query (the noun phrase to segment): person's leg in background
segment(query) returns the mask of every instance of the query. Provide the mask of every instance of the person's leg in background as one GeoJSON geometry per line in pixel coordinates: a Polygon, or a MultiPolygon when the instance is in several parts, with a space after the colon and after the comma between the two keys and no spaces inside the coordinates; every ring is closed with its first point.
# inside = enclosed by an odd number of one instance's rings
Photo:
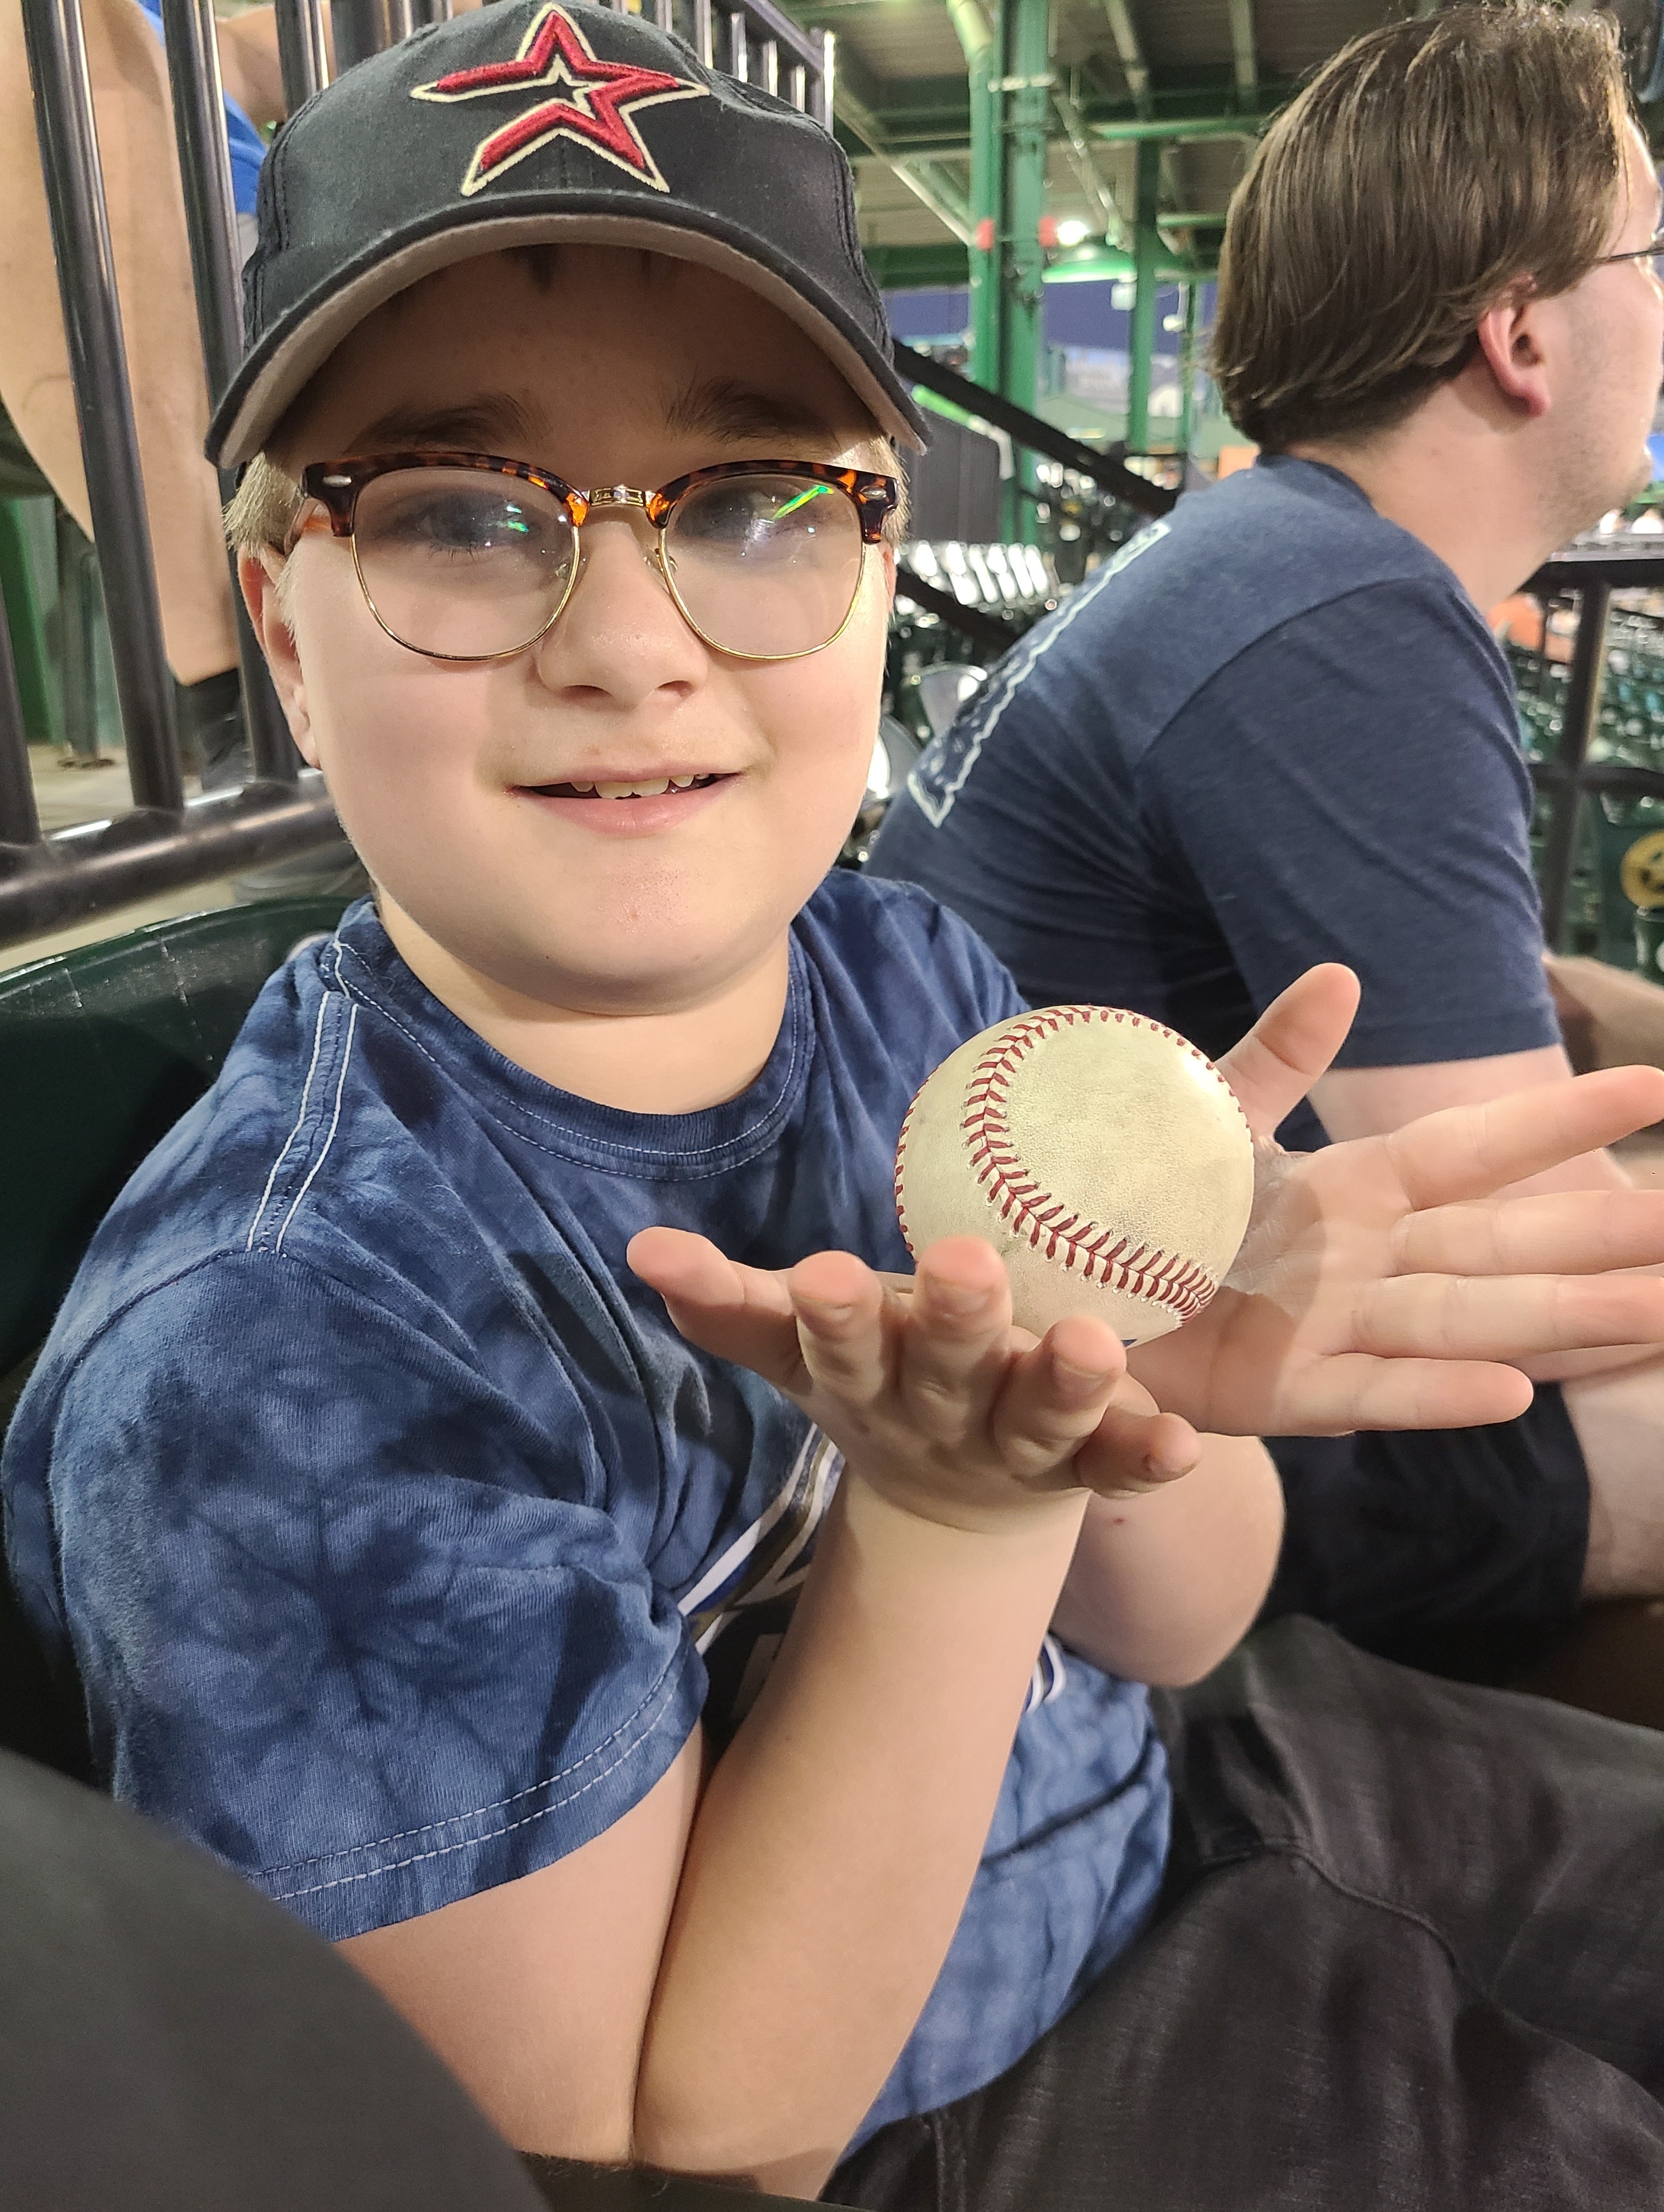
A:
{"type": "MultiPolygon", "coordinates": [[[[216,477],[202,455],[208,406],[164,58],[159,40],[132,0],[83,0],[82,16],[168,659],[186,696],[186,726],[210,775],[235,753],[241,732],[236,680],[236,637],[216,477]]],[[[20,0],[0,0],[0,401],[65,507],[90,535],[91,524],[34,123],[20,0]]]]}

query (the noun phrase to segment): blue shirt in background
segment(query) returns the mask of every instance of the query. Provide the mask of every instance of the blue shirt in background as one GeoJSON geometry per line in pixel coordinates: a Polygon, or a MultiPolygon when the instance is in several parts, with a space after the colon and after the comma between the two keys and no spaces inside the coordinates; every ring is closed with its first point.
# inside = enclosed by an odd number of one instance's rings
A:
{"type": "MultiPolygon", "coordinates": [[[[1338,1066],[1406,1065],[1522,1051],[1559,1041],[1540,962],[1542,926],[1527,846],[1532,795],[1506,660],[1453,572],[1415,536],[1377,514],[1356,484],[1328,466],[1277,457],[1179,501],[1016,646],[916,768],[876,839],[870,871],[922,884],[971,922],[1009,966],[1029,1002],[1123,1004],[1167,1022],[1216,1058],[1234,1042],[1276,995],[1313,963],[1339,959],[1359,973],[1362,1001],[1338,1066]]],[[[1316,1117],[1304,1109],[1283,1133],[1294,1143],[1321,1142],[1316,1117]]]]}
{"type": "MultiPolygon", "coordinates": [[[[265,140],[240,106],[226,95],[224,102],[235,204],[238,215],[253,217],[256,213],[258,179],[267,149],[265,140]]],[[[136,0],[159,38],[163,38],[163,20],[160,0],[136,0]]]]}
{"type": "MultiPolygon", "coordinates": [[[[839,1464],[829,1443],[769,1384],[688,1346],[624,1261],[629,1237],[655,1222],[704,1232],[741,1262],[777,1268],[829,1246],[906,1270],[893,1197],[893,1150],[916,1086],[961,1041],[1020,1008],[1011,980],[960,921],[915,890],[834,873],[793,926],[789,999],[777,1042],[757,1080],[730,1103],[682,1116],[630,1114],[567,1096],[506,1060],[436,1001],[399,957],[367,902],[268,982],[216,1084],[137,1173],[97,1234],[22,1400],[3,1461],[9,1544],[21,1595],[40,1632],[83,1681],[101,1776],[121,1798],[175,1826],[334,1939],[405,1919],[542,1868],[606,1830],[649,1792],[703,1716],[718,1746],[755,1693],[786,1626],[839,1464]]],[[[962,1924],[923,2016],[862,2131],[960,2096],[1012,2064],[1144,1923],[1167,1846],[1169,1790],[1146,1693],[1047,1641],[962,1924]]]]}

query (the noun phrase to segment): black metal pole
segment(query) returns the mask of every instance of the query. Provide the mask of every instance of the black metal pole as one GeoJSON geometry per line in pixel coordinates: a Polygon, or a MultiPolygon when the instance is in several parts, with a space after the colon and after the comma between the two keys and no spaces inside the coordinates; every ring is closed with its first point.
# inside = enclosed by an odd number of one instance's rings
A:
{"type": "MultiPolygon", "coordinates": [[[[229,383],[241,356],[241,265],[222,81],[210,0],[161,0],[196,301],[210,408],[229,383]]],[[[246,611],[232,556],[229,570],[245,716],[256,778],[293,782],[301,765],[246,611]]],[[[236,489],[234,473],[220,471],[221,500],[229,501],[236,489]]]]}
{"type": "Polygon", "coordinates": [[[179,815],[141,810],[23,845],[0,842],[0,945],[16,942],[174,889],[196,884],[338,841],[340,833],[332,806],[316,776],[307,776],[296,786],[253,785],[240,792],[192,799],[179,815]]]}
{"type": "Polygon", "coordinates": [[[9,624],[3,605],[0,604],[0,842],[30,847],[40,842],[40,830],[29,763],[27,738],[18,688],[9,624]]]}
{"type": "Polygon", "coordinates": [[[25,33],[94,538],[102,580],[130,776],[136,805],[176,811],[183,804],[183,781],[174,724],[173,684],[165,653],[78,0],[22,0],[25,33]]]}
{"type": "Polygon", "coordinates": [[[338,74],[409,36],[412,28],[411,0],[332,0],[331,16],[338,74]]]}
{"type": "Polygon", "coordinates": [[[899,374],[1011,434],[1016,442],[1058,462],[1142,513],[1153,516],[1165,515],[1176,505],[1179,494],[1143,478],[1114,458],[1080,443],[1048,422],[903,343],[895,342],[893,350],[899,374]]]}
{"type": "Polygon", "coordinates": [[[330,81],[322,0],[277,0],[275,9],[280,69],[286,112],[290,116],[330,81]]]}
{"type": "Polygon", "coordinates": [[[1603,579],[1592,578],[1582,584],[1579,596],[1579,612],[1559,752],[1541,863],[1541,890],[1545,940],[1551,950],[1561,950],[1575,864],[1577,830],[1582,798],[1582,773],[1597,727],[1612,585],[1603,579]]]}

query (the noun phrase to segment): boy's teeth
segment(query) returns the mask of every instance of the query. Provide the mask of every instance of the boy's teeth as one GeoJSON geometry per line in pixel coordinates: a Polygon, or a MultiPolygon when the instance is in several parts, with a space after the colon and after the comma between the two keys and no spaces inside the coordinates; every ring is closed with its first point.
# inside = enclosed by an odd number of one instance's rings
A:
{"type": "Polygon", "coordinates": [[[638,783],[613,782],[600,782],[594,787],[598,796],[606,800],[643,796],[661,795],[670,788],[669,779],[661,779],[655,781],[638,783]]]}

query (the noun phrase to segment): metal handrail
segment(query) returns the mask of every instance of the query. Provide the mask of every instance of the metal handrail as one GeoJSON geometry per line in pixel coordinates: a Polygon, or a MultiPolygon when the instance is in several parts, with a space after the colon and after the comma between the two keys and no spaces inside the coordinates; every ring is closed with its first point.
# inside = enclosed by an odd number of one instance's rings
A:
{"type": "Polygon", "coordinates": [[[1141,513],[1155,518],[1167,514],[1175,504],[1179,495],[1139,475],[1118,459],[1082,443],[1050,423],[915,349],[897,341],[893,351],[900,373],[955,406],[1005,432],[1017,443],[1060,464],[1141,513]]]}
{"type": "Polygon", "coordinates": [[[1588,762],[1588,757],[1598,728],[1610,605],[1613,590],[1664,584],[1664,545],[1655,550],[1629,540],[1570,547],[1543,565],[1522,588],[1539,599],[1570,595],[1577,599],[1578,614],[1557,760],[1531,764],[1534,787],[1547,799],[1548,812],[1539,872],[1545,940],[1551,949],[1561,950],[1576,865],[1578,824],[1583,797],[1602,792],[1630,797],[1664,797],[1664,771],[1588,762]]]}

